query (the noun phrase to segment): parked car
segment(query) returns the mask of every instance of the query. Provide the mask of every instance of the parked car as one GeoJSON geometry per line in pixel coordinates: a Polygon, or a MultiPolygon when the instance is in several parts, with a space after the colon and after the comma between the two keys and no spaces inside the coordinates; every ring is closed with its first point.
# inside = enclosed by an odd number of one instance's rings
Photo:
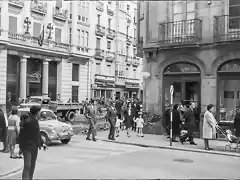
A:
{"type": "MultiPolygon", "coordinates": [[[[47,145],[51,144],[52,141],[56,140],[60,140],[63,144],[67,144],[71,141],[71,137],[74,135],[72,127],[69,124],[58,121],[58,119],[54,112],[48,109],[42,108],[40,112],[40,114],[38,118],[39,120],[40,130],[41,136],[45,144],[47,145]]],[[[19,108],[18,110],[19,114],[19,117],[23,114],[29,113],[30,112],[30,108],[29,107],[25,107],[23,108],[19,108]]]]}

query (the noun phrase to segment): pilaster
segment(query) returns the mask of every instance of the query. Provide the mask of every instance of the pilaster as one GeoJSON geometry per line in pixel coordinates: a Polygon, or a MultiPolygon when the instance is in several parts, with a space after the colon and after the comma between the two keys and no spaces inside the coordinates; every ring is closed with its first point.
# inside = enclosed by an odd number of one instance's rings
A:
{"type": "Polygon", "coordinates": [[[48,76],[49,72],[49,61],[51,60],[46,59],[44,61],[43,59],[43,64],[42,79],[42,92],[43,96],[48,96],[48,78],[49,74],[48,76]]]}
{"type": "Polygon", "coordinates": [[[27,91],[26,93],[27,87],[27,58],[29,58],[29,56],[22,56],[20,60],[20,91],[19,89],[20,93],[20,98],[25,100],[26,98],[27,91]]]}

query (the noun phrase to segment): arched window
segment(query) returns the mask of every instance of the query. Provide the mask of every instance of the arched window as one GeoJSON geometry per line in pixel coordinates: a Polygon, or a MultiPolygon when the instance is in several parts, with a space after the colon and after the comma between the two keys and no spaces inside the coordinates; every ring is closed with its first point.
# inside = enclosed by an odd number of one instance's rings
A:
{"type": "Polygon", "coordinates": [[[188,63],[177,63],[173,64],[169,66],[165,69],[164,74],[180,74],[184,73],[182,74],[187,73],[200,73],[200,72],[199,68],[195,65],[188,63]]]}

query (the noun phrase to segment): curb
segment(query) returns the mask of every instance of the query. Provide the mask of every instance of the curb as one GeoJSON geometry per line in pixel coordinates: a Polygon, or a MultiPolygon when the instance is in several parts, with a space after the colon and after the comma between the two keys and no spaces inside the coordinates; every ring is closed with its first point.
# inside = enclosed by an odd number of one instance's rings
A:
{"type": "Polygon", "coordinates": [[[4,174],[0,174],[0,178],[5,178],[5,177],[18,172],[22,170],[24,168],[22,167],[20,168],[18,168],[4,174]]]}
{"type": "Polygon", "coordinates": [[[198,149],[186,148],[175,147],[169,146],[153,145],[148,145],[137,143],[126,142],[120,141],[115,141],[109,140],[98,138],[99,140],[107,142],[115,143],[119,144],[132,145],[142,147],[148,148],[165,149],[175,150],[182,151],[194,152],[208,154],[218,155],[222,155],[236,157],[240,157],[240,154],[236,153],[232,153],[216,151],[207,151],[198,149]]]}

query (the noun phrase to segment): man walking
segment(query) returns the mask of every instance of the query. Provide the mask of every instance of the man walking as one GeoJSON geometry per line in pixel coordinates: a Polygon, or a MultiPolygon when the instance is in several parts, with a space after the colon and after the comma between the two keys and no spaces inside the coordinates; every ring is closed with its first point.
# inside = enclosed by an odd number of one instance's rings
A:
{"type": "MultiPolygon", "coordinates": [[[[196,129],[196,119],[195,112],[194,107],[195,109],[195,105],[192,101],[191,103],[190,101],[189,108],[185,113],[184,116],[186,127],[187,125],[188,135],[189,141],[191,145],[197,145],[194,141],[193,133],[196,129]]],[[[185,142],[185,139],[181,138],[180,139],[181,143],[185,142]]]]}
{"type": "Polygon", "coordinates": [[[2,110],[1,108],[0,111],[0,140],[2,140],[3,144],[3,150],[2,148],[1,152],[7,153],[9,152],[9,148],[7,143],[7,139],[8,125],[8,121],[6,116],[2,110]]]}
{"type": "Polygon", "coordinates": [[[38,153],[38,149],[41,149],[42,146],[45,151],[47,147],[43,142],[40,135],[40,130],[38,121],[37,117],[41,109],[39,106],[32,106],[30,109],[30,115],[27,120],[23,123],[22,128],[20,132],[19,139],[19,146],[22,153],[23,151],[24,161],[24,167],[22,175],[22,179],[25,180],[32,180],[35,168],[38,153]]]}
{"type": "Polygon", "coordinates": [[[107,118],[106,116],[108,122],[110,123],[110,129],[108,137],[109,140],[115,140],[115,128],[116,120],[117,116],[115,107],[114,106],[113,102],[110,102],[107,114],[107,118]]]}

